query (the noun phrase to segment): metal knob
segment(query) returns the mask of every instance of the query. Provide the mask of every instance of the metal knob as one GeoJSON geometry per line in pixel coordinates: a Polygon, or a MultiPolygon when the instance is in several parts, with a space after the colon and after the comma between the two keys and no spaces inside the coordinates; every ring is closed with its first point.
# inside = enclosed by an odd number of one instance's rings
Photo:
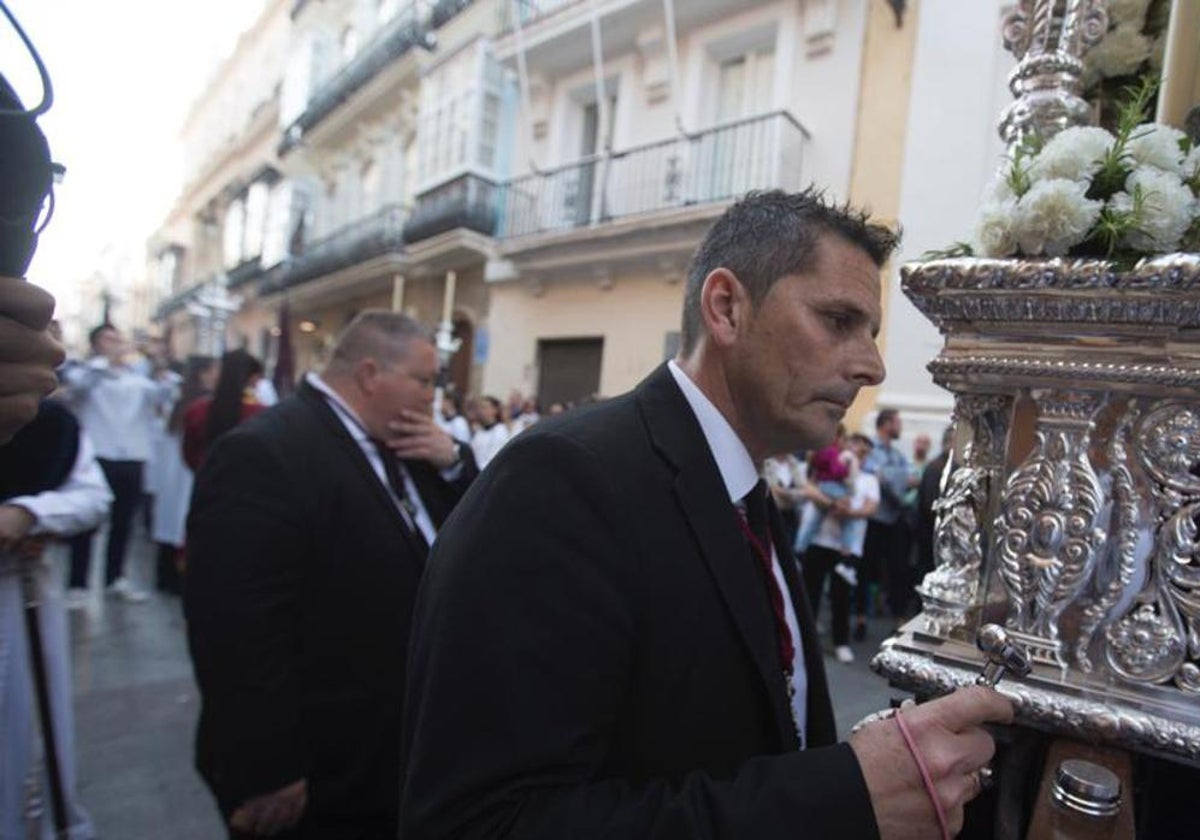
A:
{"type": "Polygon", "coordinates": [[[1121,808],[1121,783],[1116,774],[1101,765],[1082,759],[1068,759],[1060,763],[1056,771],[1052,792],[1053,800],[1066,809],[1092,817],[1105,818],[1115,815],[1121,808]]]}
{"type": "Polygon", "coordinates": [[[976,641],[978,649],[985,654],[988,660],[983,672],[976,680],[976,684],[994,688],[1006,672],[1010,672],[1020,677],[1026,676],[1032,671],[1028,655],[1024,649],[1009,638],[1004,628],[995,624],[987,624],[980,627],[976,641]]]}

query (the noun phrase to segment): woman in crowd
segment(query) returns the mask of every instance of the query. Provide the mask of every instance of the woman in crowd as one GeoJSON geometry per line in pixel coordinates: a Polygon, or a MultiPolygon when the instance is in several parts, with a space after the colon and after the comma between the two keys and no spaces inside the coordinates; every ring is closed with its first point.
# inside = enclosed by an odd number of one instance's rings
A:
{"type": "Polygon", "coordinates": [[[198,400],[212,394],[218,371],[216,360],[207,356],[193,356],[188,360],[180,393],[167,419],[163,447],[154,455],[158,473],[157,492],[153,510],[152,537],[157,546],[157,589],[173,594],[179,594],[179,554],[184,545],[184,527],[193,484],[193,474],[183,460],[184,420],[186,409],[198,400]]]}
{"type": "Polygon", "coordinates": [[[183,456],[186,463],[193,471],[198,471],[211,444],[223,434],[264,409],[255,396],[256,383],[262,378],[264,368],[259,360],[244,350],[236,350],[225,353],[221,360],[219,378],[212,398],[200,398],[186,408],[184,418],[183,456]]]}
{"type": "Polygon", "coordinates": [[[502,404],[495,396],[484,396],[478,401],[479,425],[471,441],[472,449],[478,466],[482,471],[510,438],[510,433],[507,426],[501,419],[502,404]]]}

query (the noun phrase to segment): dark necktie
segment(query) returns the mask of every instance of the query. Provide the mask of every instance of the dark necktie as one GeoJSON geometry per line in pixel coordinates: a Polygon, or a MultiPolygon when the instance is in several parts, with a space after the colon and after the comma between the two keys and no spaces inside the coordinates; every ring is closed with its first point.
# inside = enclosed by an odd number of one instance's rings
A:
{"type": "Polygon", "coordinates": [[[761,566],[764,574],[774,615],[781,666],[787,678],[790,692],[795,650],[793,638],[787,624],[783,594],[773,571],[772,543],[768,521],[768,502],[765,483],[760,479],[742,501],[745,513],[744,519],[739,517],[753,552],[761,566]]]}
{"type": "Polygon", "coordinates": [[[383,465],[384,471],[388,484],[401,504],[409,530],[423,552],[423,560],[428,554],[430,546],[417,522],[417,509],[407,495],[404,479],[396,456],[382,441],[372,438],[371,442],[375,447],[383,465]]]}

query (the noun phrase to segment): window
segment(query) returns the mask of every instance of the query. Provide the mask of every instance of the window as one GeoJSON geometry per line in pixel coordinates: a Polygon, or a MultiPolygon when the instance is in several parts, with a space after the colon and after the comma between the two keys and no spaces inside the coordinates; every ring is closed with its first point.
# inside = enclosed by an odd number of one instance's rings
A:
{"type": "Polygon", "coordinates": [[[352,60],[357,53],[358,49],[358,36],[356,31],[353,26],[348,26],[343,29],[339,40],[340,48],[340,53],[343,64],[348,63],[352,60]]]}
{"type": "Polygon", "coordinates": [[[722,61],[719,66],[716,123],[724,123],[767,112],[773,103],[775,54],[772,48],[752,51],[722,61]]]}
{"type": "Polygon", "coordinates": [[[418,153],[420,189],[427,189],[433,182],[449,178],[474,168],[494,170],[498,162],[497,148],[501,137],[501,90],[503,75],[481,41],[457,53],[429,72],[421,87],[418,153]]]}
{"type": "Polygon", "coordinates": [[[224,221],[223,234],[223,265],[227,268],[232,268],[242,261],[243,241],[245,226],[245,207],[243,198],[239,197],[232,202],[227,209],[224,221]]]}
{"type": "Polygon", "coordinates": [[[167,297],[175,292],[176,280],[179,264],[179,255],[178,246],[171,246],[160,253],[157,266],[157,284],[159,296],[163,298],[167,297]]]}
{"type": "Polygon", "coordinates": [[[257,181],[250,186],[246,196],[242,256],[242,260],[251,259],[262,254],[267,217],[267,207],[269,196],[269,186],[262,181],[257,181]]]}

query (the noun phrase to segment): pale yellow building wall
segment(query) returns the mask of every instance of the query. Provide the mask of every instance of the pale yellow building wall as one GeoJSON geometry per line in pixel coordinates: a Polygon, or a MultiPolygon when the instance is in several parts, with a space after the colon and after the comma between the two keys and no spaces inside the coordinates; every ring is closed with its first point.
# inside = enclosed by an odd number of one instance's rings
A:
{"type": "MultiPolygon", "coordinates": [[[[871,4],[867,17],[849,199],[853,204],[870,209],[876,219],[893,226],[898,223],[912,75],[920,0],[910,0],[901,29],[896,27],[891,9],[884,3],[871,4]]],[[[879,388],[863,389],[846,416],[847,429],[873,432],[867,420],[877,407],[879,388]]],[[[878,342],[881,353],[885,351],[889,333],[888,293],[881,294],[883,320],[878,342]]],[[[898,282],[895,267],[888,265],[881,273],[881,284],[898,282]]]]}
{"type": "Polygon", "coordinates": [[[682,282],[669,283],[660,276],[645,274],[638,276],[618,276],[610,289],[604,290],[594,281],[564,281],[547,283],[538,297],[524,283],[500,284],[492,286],[489,325],[489,355],[483,378],[483,391],[504,398],[513,388],[527,395],[537,392],[537,346],[540,339],[603,337],[604,343],[600,377],[600,395],[615,396],[629,390],[662,361],[666,335],[679,329],[683,290],[682,282]]]}

